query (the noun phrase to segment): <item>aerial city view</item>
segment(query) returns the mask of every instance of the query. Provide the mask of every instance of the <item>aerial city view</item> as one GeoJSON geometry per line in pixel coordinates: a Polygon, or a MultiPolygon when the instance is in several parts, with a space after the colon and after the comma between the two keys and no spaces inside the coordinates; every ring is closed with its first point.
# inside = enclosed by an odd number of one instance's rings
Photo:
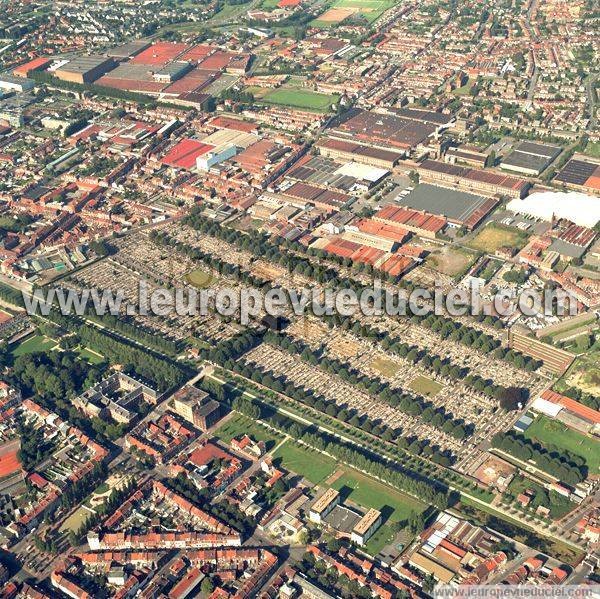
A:
{"type": "Polygon", "coordinates": [[[600,597],[600,0],[0,0],[0,598],[380,599],[474,597],[600,597]]]}

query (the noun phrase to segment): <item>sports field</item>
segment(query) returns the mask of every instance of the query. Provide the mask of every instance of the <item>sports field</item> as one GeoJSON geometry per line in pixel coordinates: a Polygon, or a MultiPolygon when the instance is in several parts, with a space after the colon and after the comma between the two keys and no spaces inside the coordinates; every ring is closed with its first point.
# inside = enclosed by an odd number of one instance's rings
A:
{"type": "Polygon", "coordinates": [[[336,95],[329,95],[315,92],[301,88],[282,87],[277,89],[271,90],[257,99],[262,103],[281,105],[320,112],[326,112],[330,110],[332,104],[336,104],[340,97],[336,95]]]}
{"type": "Polygon", "coordinates": [[[336,462],[332,459],[320,453],[298,445],[293,442],[288,440],[274,452],[273,456],[274,460],[281,459],[281,465],[286,469],[301,475],[314,484],[320,484],[332,474],[336,468],[336,462]]]}
{"type": "Polygon", "coordinates": [[[24,355],[36,352],[40,352],[47,351],[56,346],[56,341],[53,340],[41,335],[34,335],[14,347],[11,352],[15,358],[24,355]]]}
{"type": "Polygon", "coordinates": [[[406,520],[412,512],[421,512],[427,507],[415,499],[404,494],[391,487],[357,471],[348,469],[332,483],[332,487],[339,491],[344,499],[348,499],[364,508],[374,508],[382,512],[383,521],[390,523],[406,520]]]}
{"type": "Polygon", "coordinates": [[[502,247],[512,247],[517,249],[521,249],[527,241],[528,235],[518,229],[508,227],[494,223],[491,223],[481,230],[478,234],[468,245],[472,248],[487,253],[492,253],[502,247]]]}
{"type": "Polygon", "coordinates": [[[433,396],[443,389],[443,385],[427,377],[421,375],[416,378],[409,384],[409,388],[417,393],[427,397],[433,396]]]}
{"type": "Polygon", "coordinates": [[[186,275],[186,280],[192,285],[197,288],[201,289],[205,289],[210,287],[215,281],[215,277],[211,274],[207,272],[202,269],[197,269],[190,272],[186,275]]]}
{"type": "Polygon", "coordinates": [[[591,474],[600,473],[600,442],[583,434],[569,428],[560,422],[541,415],[535,420],[525,432],[525,436],[530,439],[539,441],[545,448],[549,449],[553,446],[561,450],[566,451],[584,458],[591,474]]]}
{"type": "Polygon", "coordinates": [[[333,3],[316,19],[311,22],[311,25],[318,27],[329,27],[337,25],[348,18],[357,15],[365,19],[368,23],[372,23],[378,19],[383,13],[394,5],[393,0],[338,0],[333,3]]]}

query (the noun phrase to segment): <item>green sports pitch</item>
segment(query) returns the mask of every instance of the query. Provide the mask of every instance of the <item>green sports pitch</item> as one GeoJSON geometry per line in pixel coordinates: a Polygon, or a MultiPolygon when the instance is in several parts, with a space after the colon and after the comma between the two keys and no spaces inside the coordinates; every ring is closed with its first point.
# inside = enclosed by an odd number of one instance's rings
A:
{"type": "Polygon", "coordinates": [[[597,474],[600,470],[600,441],[590,436],[585,435],[567,427],[567,426],[560,422],[541,415],[532,423],[525,433],[525,437],[539,442],[548,449],[556,448],[559,451],[567,451],[584,459],[588,467],[591,474],[597,474]]]}
{"type": "Polygon", "coordinates": [[[264,103],[288,106],[295,108],[315,111],[318,112],[328,112],[333,104],[337,103],[339,96],[319,93],[308,90],[297,88],[288,88],[282,87],[268,92],[258,100],[264,103]]]}
{"type": "Polygon", "coordinates": [[[396,3],[392,0],[338,0],[328,5],[327,9],[311,22],[311,25],[318,27],[328,27],[335,26],[349,18],[356,16],[360,16],[370,24],[376,21],[381,15],[396,3]]]}

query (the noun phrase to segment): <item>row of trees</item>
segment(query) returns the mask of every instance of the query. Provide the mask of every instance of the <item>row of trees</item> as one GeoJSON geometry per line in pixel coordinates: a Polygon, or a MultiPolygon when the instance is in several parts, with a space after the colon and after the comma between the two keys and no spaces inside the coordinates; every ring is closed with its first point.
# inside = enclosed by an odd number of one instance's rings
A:
{"type": "Polygon", "coordinates": [[[568,387],[562,391],[563,394],[595,410],[600,410],[600,397],[594,395],[590,393],[584,391],[577,387],[568,387]]]}
{"type": "MultiPolygon", "coordinates": [[[[428,441],[422,441],[412,437],[405,438],[396,434],[394,446],[391,442],[394,438],[394,431],[384,429],[381,439],[374,437],[372,433],[367,433],[370,424],[376,432],[377,423],[365,417],[361,419],[357,414],[350,414],[343,408],[339,408],[339,423],[332,428],[341,428],[344,435],[352,439],[358,446],[369,447],[380,458],[385,455],[401,463],[404,470],[416,477],[424,477],[431,481],[441,481],[442,486],[452,485],[477,496],[484,501],[491,501],[492,497],[491,493],[482,490],[476,483],[469,481],[457,473],[446,468],[452,464],[450,455],[447,451],[442,455],[438,452],[432,452],[428,441]],[[349,418],[347,427],[341,425],[342,418],[349,418]]],[[[202,388],[221,401],[254,420],[263,419],[273,410],[277,411],[280,404],[280,399],[273,390],[264,390],[253,385],[250,379],[254,371],[249,367],[233,361],[227,367],[247,378],[234,378],[231,384],[224,384],[205,378],[201,384],[202,388]],[[242,395],[244,390],[261,395],[261,402],[254,401],[242,395]]],[[[285,383],[285,395],[296,401],[310,405],[312,394],[290,383],[285,383]]],[[[329,427],[333,425],[325,417],[323,424],[329,427]]]]}
{"type": "Polygon", "coordinates": [[[109,497],[102,503],[94,508],[96,510],[89,515],[76,531],[71,530],[69,534],[69,541],[72,547],[78,546],[83,540],[88,531],[92,529],[103,520],[106,515],[112,513],[130,496],[137,485],[133,479],[130,479],[123,487],[113,490],[109,497]]]}
{"type": "Polygon", "coordinates": [[[176,240],[176,239],[161,231],[153,230],[150,235],[150,239],[160,246],[172,248],[193,260],[202,262],[211,269],[222,275],[226,276],[258,288],[268,288],[271,282],[262,278],[239,266],[229,263],[214,255],[204,252],[200,249],[176,240]]]}
{"type": "Polygon", "coordinates": [[[131,343],[125,341],[106,330],[101,330],[84,322],[81,318],[63,315],[54,310],[46,317],[63,329],[72,332],[82,345],[89,347],[104,356],[110,363],[121,364],[126,372],[133,373],[153,383],[162,391],[179,386],[183,383],[189,373],[180,365],[168,359],[155,355],[151,351],[142,349],[131,343]]]}
{"type": "MultiPolygon", "coordinates": [[[[431,354],[426,350],[408,344],[384,331],[380,331],[367,324],[363,324],[346,316],[333,315],[323,317],[330,328],[337,325],[346,330],[351,330],[355,335],[359,335],[368,339],[378,341],[384,349],[388,350],[414,364],[417,363],[436,374],[462,383],[487,396],[496,398],[504,409],[516,409],[517,405],[506,401],[506,397],[515,395],[514,388],[506,388],[476,374],[471,374],[468,367],[460,367],[437,355],[431,354]]],[[[526,389],[518,388],[519,402],[526,400],[526,389]]],[[[499,357],[504,356],[505,348],[498,348],[495,353],[499,357]]]]}
{"type": "MultiPolygon", "coordinates": [[[[413,435],[405,437],[401,436],[401,431],[395,430],[379,421],[374,420],[365,415],[361,415],[355,410],[340,406],[311,391],[298,386],[283,376],[277,379],[256,365],[242,365],[236,363],[231,366],[232,370],[240,375],[264,386],[277,393],[281,393],[311,408],[376,437],[386,442],[395,442],[400,449],[416,456],[422,456],[430,459],[434,462],[444,466],[450,466],[454,457],[450,452],[441,450],[438,445],[431,445],[429,441],[420,439],[413,435]]],[[[255,403],[252,411],[255,413],[256,407],[255,403]]],[[[250,413],[243,412],[250,417],[250,413]]]]}
{"type": "Polygon", "coordinates": [[[419,498],[426,503],[431,503],[439,509],[445,509],[455,503],[457,496],[439,483],[416,473],[405,469],[398,462],[385,462],[377,455],[353,444],[348,443],[322,431],[318,431],[313,427],[307,427],[278,414],[266,417],[271,424],[292,437],[317,450],[324,452],[341,461],[367,473],[372,476],[386,482],[392,486],[419,498]]]}
{"type": "Polygon", "coordinates": [[[87,316],[100,323],[106,327],[157,351],[168,355],[175,356],[181,352],[184,344],[180,341],[171,339],[152,330],[146,330],[133,322],[124,319],[110,314],[98,315],[89,310],[87,316]]]}
{"type": "MultiPolygon", "coordinates": [[[[301,442],[319,451],[325,452],[334,457],[390,484],[395,487],[417,496],[441,509],[445,508],[454,503],[456,496],[448,490],[444,484],[420,473],[409,469],[397,462],[386,461],[379,455],[353,443],[344,441],[322,430],[318,430],[313,426],[307,426],[271,410],[264,409],[257,403],[248,398],[242,400],[233,399],[234,408],[249,417],[261,420],[301,442]]],[[[302,389],[296,388],[291,395],[303,393],[302,389]]]]}
{"type": "Polygon", "coordinates": [[[534,442],[513,431],[499,433],[492,438],[492,446],[505,452],[524,462],[533,461],[539,469],[570,485],[575,485],[587,478],[587,467],[583,458],[571,454],[565,451],[558,452],[550,451],[540,443],[534,442]]]}
{"type": "MultiPolygon", "coordinates": [[[[441,429],[458,439],[464,439],[472,432],[470,427],[466,427],[463,421],[455,419],[452,414],[447,412],[442,408],[437,408],[423,398],[405,392],[399,388],[391,388],[389,384],[379,379],[362,374],[348,364],[314,351],[307,345],[298,340],[292,342],[287,336],[279,335],[269,331],[265,335],[265,341],[283,349],[292,355],[299,355],[306,362],[314,366],[318,366],[325,371],[338,376],[343,380],[360,388],[384,402],[391,405],[410,415],[420,415],[425,422],[441,429]]],[[[321,401],[326,401],[321,397],[321,401]]]]}
{"type": "Polygon", "coordinates": [[[1,299],[15,306],[24,307],[24,303],[22,295],[19,291],[0,282],[0,299],[1,299]]]}
{"type": "Polygon", "coordinates": [[[316,560],[312,553],[306,552],[301,561],[295,563],[295,566],[309,579],[318,584],[321,588],[325,589],[335,596],[340,596],[344,599],[356,598],[369,599],[373,596],[372,592],[368,586],[362,586],[357,580],[351,579],[345,574],[340,575],[334,567],[328,567],[324,561],[316,560]]]}
{"type": "Polygon", "coordinates": [[[21,440],[20,448],[18,453],[18,457],[25,471],[30,472],[50,454],[53,447],[52,443],[44,441],[43,429],[34,427],[23,421],[18,421],[18,434],[21,440]]]}
{"type": "Polygon", "coordinates": [[[100,462],[95,464],[92,470],[74,483],[67,486],[63,491],[61,497],[61,505],[66,508],[70,508],[80,503],[99,483],[105,479],[108,473],[108,468],[104,462],[100,462]]]}
{"type": "MultiPolygon", "coordinates": [[[[256,256],[286,267],[289,272],[303,275],[339,289],[346,288],[353,289],[358,295],[366,286],[354,279],[340,276],[337,271],[325,265],[314,263],[300,254],[305,253],[309,256],[321,257],[320,250],[308,250],[298,243],[268,237],[265,233],[253,236],[241,235],[236,231],[225,228],[205,218],[198,210],[194,210],[183,222],[201,232],[235,245],[252,253],[256,256]]],[[[411,315],[411,322],[424,326],[444,339],[449,339],[485,353],[494,352],[494,357],[530,372],[537,370],[543,363],[514,350],[507,350],[501,347],[500,341],[479,329],[457,322],[451,318],[440,315],[411,315]]],[[[502,320],[481,314],[477,319],[497,329],[503,329],[502,320]]],[[[405,279],[398,281],[398,285],[410,292],[417,287],[405,279]]],[[[337,259],[336,263],[346,266],[343,259],[337,259]]]]}
{"type": "MultiPolygon", "coordinates": [[[[289,380],[285,376],[275,377],[256,364],[245,364],[235,360],[228,360],[220,365],[245,378],[261,385],[276,393],[281,393],[304,405],[342,422],[376,437],[387,443],[395,442],[400,450],[406,451],[416,456],[423,456],[442,466],[450,466],[454,458],[449,451],[442,451],[437,445],[431,445],[429,441],[420,439],[412,435],[402,438],[400,430],[395,430],[379,421],[370,418],[366,415],[360,415],[356,410],[338,405],[311,390],[302,387],[289,380]]],[[[232,408],[253,419],[260,419],[260,410],[255,403],[244,397],[237,397],[232,400],[232,408]]],[[[447,429],[451,428],[446,424],[447,429]]],[[[425,417],[429,416],[428,412],[425,417]]]]}
{"type": "Polygon", "coordinates": [[[229,360],[235,360],[243,354],[255,347],[261,342],[261,336],[254,331],[249,330],[245,330],[230,338],[222,340],[211,348],[201,348],[199,351],[200,358],[219,364],[223,364],[229,360]]]}

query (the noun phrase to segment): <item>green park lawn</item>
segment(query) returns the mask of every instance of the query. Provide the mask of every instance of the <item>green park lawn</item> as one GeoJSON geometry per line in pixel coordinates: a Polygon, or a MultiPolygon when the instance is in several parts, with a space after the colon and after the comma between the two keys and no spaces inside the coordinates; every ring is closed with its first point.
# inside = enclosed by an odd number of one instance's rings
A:
{"type": "Polygon", "coordinates": [[[77,351],[80,357],[81,357],[93,365],[99,364],[104,362],[105,358],[101,355],[85,347],[78,350],[77,351]]]}
{"type": "Polygon", "coordinates": [[[11,351],[12,354],[15,358],[24,355],[30,354],[36,352],[40,352],[47,351],[56,346],[56,341],[48,338],[42,335],[34,335],[16,345],[11,351]]]}
{"type": "Polygon", "coordinates": [[[576,455],[581,456],[585,460],[591,474],[600,473],[600,442],[583,434],[569,428],[561,422],[554,420],[542,415],[537,418],[525,432],[525,436],[530,439],[539,441],[542,445],[548,449],[552,449],[553,446],[559,450],[566,451],[576,455]]]}
{"type": "Polygon", "coordinates": [[[289,470],[298,474],[315,484],[320,484],[332,474],[336,469],[337,464],[334,460],[318,452],[299,445],[289,439],[274,452],[273,457],[275,461],[280,460],[284,469],[289,470]]]}

